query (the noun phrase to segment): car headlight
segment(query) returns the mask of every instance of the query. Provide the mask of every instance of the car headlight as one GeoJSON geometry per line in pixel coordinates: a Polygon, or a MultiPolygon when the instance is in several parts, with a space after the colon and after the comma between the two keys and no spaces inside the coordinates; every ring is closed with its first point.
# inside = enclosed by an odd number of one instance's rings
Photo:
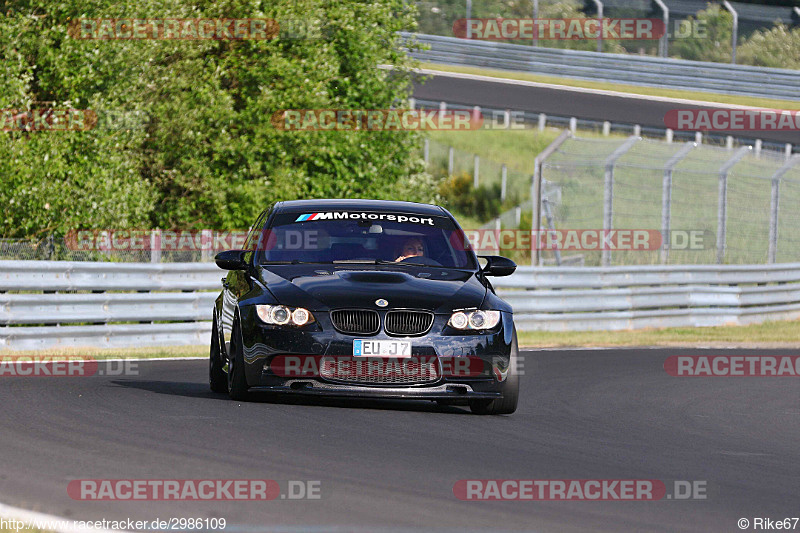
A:
{"type": "Polygon", "coordinates": [[[448,325],[456,329],[463,330],[485,330],[495,328],[500,320],[501,316],[500,311],[494,310],[477,310],[475,311],[458,311],[452,314],[450,319],[448,325]]]}
{"type": "Polygon", "coordinates": [[[264,323],[274,325],[281,325],[302,326],[314,321],[314,317],[307,309],[301,308],[291,308],[281,305],[256,305],[256,310],[259,317],[264,323]]]}

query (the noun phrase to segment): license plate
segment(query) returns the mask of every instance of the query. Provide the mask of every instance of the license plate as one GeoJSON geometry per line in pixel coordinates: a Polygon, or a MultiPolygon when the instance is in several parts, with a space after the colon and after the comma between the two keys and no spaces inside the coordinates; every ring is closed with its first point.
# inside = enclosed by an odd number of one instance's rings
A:
{"type": "Polygon", "coordinates": [[[396,357],[411,357],[411,342],[407,341],[355,339],[353,345],[353,356],[373,356],[396,357]]]}

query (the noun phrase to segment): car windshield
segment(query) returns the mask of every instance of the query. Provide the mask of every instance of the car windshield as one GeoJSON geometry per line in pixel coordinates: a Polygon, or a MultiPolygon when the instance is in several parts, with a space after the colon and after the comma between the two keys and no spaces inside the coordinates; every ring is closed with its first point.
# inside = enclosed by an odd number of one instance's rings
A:
{"type": "Polygon", "coordinates": [[[257,244],[259,264],[280,263],[352,263],[415,265],[450,268],[477,268],[474,253],[464,243],[463,233],[448,217],[419,215],[402,213],[364,212],[351,212],[308,213],[280,214],[275,216],[270,226],[263,231],[257,244]]]}

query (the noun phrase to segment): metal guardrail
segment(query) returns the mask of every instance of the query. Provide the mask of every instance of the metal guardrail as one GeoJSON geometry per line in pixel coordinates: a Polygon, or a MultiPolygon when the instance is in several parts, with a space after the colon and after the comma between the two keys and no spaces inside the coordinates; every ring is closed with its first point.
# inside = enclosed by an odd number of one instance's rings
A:
{"type": "Polygon", "coordinates": [[[175,345],[198,345],[208,343],[211,328],[210,318],[216,293],[221,287],[220,280],[224,273],[213,263],[116,263],[91,262],[0,261],[0,349],[25,350],[92,347],[117,348],[175,345]],[[61,325],[78,323],[92,325],[61,325]]]}
{"type": "Polygon", "coordinates": [[[500,293],[513,306],[517,329],[558,331],[579,330],[613,330],[673,327],[697,327],[746,324],[775,320],[800,318],[800,263],[774,265],[635,266],[558,268],[552,267],[520,267],[513,276],[493,281],[498,289],[516,289],[500,293]]]}
{"type": "MultiPolygon", "coordinates": [[[[0,261],[0,350],[24,350],[93,347],[118,348],[175,345],[203,345],[209,341],[213,301],[220,286],[221,271],[212,263],[156,264],[0,261]],[[33,295],[28,291],[48,291],[33,295]]],[[[800,263],[769,265],[633,266],[613,267],[520,267],[514,275],[492,281],[513,308],[519,330],[615,330],[647,327],[698,326],[753,323],[771,319],[800,318],[800,263]]]]}
{"type": "Polygon", "coordinates": [[[800,100],[797,88],[800,84],[800,71],[794,70],[694,61],[657,57],[545,48],[422,34],[402,33],[403,37],[430,46],[429,50],[415,50],[411,54],[414,58],[426,62],[491,68],[605,82],[640,85],[670,89],[679,89],[758,97],[772,97],[790,100],[800,100]]]}

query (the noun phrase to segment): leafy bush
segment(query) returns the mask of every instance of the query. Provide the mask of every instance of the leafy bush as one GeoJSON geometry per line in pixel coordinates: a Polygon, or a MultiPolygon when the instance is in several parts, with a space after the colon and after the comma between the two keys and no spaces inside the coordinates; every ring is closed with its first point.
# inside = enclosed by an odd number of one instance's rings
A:
{"type": "Polygon", "coordinates": [[[463,215],[485,221],[495,218],[500,214],[502,205],[500,198],[500,184],[495,184],[488,186],[484,185],[474,188],[472,176],[465,172],[448,177],[439,183],[439,193],[445,206],[457,215],[463,215]]]}
{"type": "Polygon", "coordinates": [[[274,129],[269,119],[276,110],[301,108],[380,109],[402,104],[409,96],[409,60],[398,45],[398,30],[414,31],[415,7],[402,0],[367,3],[356,0],[231,0],[188,2],[181,0],[82,1],[14,0],[4,3],[0,17],[0,109],[70,107],[95,110],[101,118],[107,111],[138,111],[144,118],[139,127],[121,129],[102,127],[80,132],[9,132],[0,144],[0,206],[0,236],[19,237],[78,228],[123,227],[245,228],[271,200],[323,197],[364,197],[395,198],[412,193],[408,178],[414,175],[414,199],[433,200],[437,191],[429,179],[419,178],[424,168],[416,153],[421,140],[412,132],[284,132],[274,129]],[[77,40],[67,35],[69,21],[80,18],[270,18],[278,20],[324,21],[327,38],[250,41],[77,40]],[[396,65],[392,73],[376,68],[381,64],[396,65]]]}

